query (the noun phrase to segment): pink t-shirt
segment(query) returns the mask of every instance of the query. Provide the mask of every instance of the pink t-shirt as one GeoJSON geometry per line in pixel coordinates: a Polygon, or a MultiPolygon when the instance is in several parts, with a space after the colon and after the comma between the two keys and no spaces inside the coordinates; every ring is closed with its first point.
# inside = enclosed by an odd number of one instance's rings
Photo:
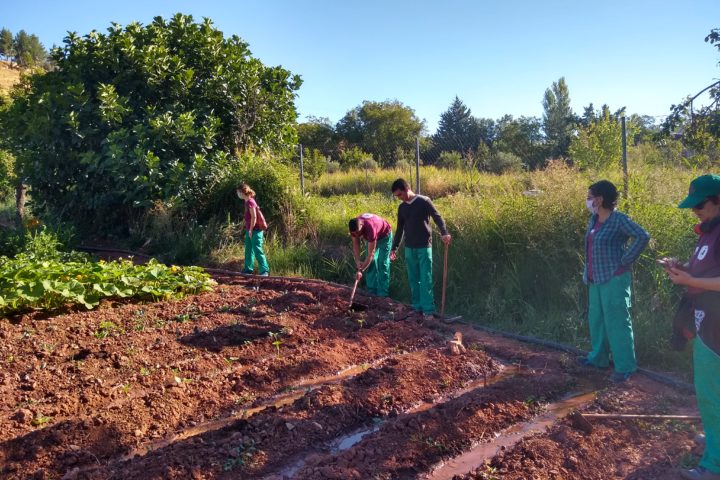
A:
{"type": "Polygon", "coordinates": [[[377,215],[368,213],[364,213],[356,218],[363,221],[363,225],[360,231],[362,236],[366,241],[371,242],[385,237],[390,233],[392,228],[387,221],[377,215]]]}
{"type": "Polygon", "coordinates": [[[258,205],[253,197],[249,197],[245,202],[245,213],[244,217],[245,223],[245,229],[248,230],[250,226],[251,220],[251,209],[254,209],[258,207],[258,205]]]}

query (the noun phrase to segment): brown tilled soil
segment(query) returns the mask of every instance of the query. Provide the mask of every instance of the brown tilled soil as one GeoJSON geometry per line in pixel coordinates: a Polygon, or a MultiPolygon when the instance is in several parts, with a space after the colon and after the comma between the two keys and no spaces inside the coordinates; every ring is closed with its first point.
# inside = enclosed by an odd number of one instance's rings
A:
{"type": "Polygon", "coordinates": [[[459,325],[421,324],[407,307],[388,300],[358,297],[369,308],[362,312],[348,312],[349,289],[301,280],[226,277],[215,291],[178,301],[141,304],[105,304],[100,310],[51,316],[29,315],[0,321],[0,479],[284,479],[403,479],[426,478],[500,479],[676,479],[676,468],[692,464],[698,458],[693,439],[700,425],[681,421],[590,419],[591,429],[575,415],[551,417],[550,426],[533,432],[526,428],[553,410],[553,405],[575,394],[594,392],[594,396],[574,406],[582,412],[696,415],[694,398],[638,375],[623,387],[608,384],[605,372],[578,367],[566,354],[536,348],[459,325]],[[491,453],[481,455],[460,474],[446,473],[457,455],[480,448],[491,453]],[[464,333],[464,350],[449,343],[456,331],[464,333]],[[494,449],[494,441],[515,434],[513,444],[494,449]]]}

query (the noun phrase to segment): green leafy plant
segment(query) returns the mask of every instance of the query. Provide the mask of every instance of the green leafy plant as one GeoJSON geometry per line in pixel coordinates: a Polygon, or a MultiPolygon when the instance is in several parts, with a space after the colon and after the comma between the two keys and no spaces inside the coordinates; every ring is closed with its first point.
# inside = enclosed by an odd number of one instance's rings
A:
{"type": "Polygon", "coordinates": [[[152,260],[145,265],[135,265],[129,260],[91,262],[86,258],[67,261],[48,252],[40,256],[33,253],[16,255],[15,258],[0,257],[0,316],[33,309],[52,310],[63,306],[79,304],[91,309],[98,305],[101,298],[131,298],[157,300],[180,298],[187,294],[211,290],[215,283],[200,267],[169,267],[152,260]]]}

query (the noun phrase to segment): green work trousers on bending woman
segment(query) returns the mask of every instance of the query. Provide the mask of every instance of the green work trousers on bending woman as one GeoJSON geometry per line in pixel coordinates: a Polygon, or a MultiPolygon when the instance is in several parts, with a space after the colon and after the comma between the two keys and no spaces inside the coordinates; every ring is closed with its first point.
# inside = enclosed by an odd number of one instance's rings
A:
{"type": "Polygon", "coordinates": [[[257,257],[258,265],[258,275],[269,274],[269,266],[265,255],[263,246],[264,242],[264,232],[261,230],[253,230],[252,235],[246,230],[245,237],[245,252],[244,273],[253,273],[255,260],[257,257]]]}
{"type": "Polygon", "coordinates": [[[693,353],[694,367],[694,380],[696,391],[696,398],[705,433],[705,449],[699,465],[716,474],[720,474],[720,374],[720,356],[705,345],[700,338],[696,337],[694,341],[693,353]]]}
{"type": "Polygon", "coordinates": [[[405,247],[405,260],[411,293],[411,305],[414,310],[427,314],[431,314],[435,312],[435,307],[433,293],[432,266],[432,248],[411,248],[405,247]]]}
{"type": "Polygon", "coordinates": [[[392,231],[384,238],[377,240],[373,258],[364,274],[367,292],[380,297],[386,297],[389,295],[390,273],[390,251],[392,243],[392,231]]]}
{"type": "Polygon", "coordinates": [[[631,301],[631,275],[629,271],[614,277],[604,284],[589,284],[589,311],[588,315],[590,335],[592,349],[587,358],[596,367],[604,368],[609,366],[609,357],[611,353],[617,373],[631,373],[637,371],[632,324],[630,313],[631,301]]]}

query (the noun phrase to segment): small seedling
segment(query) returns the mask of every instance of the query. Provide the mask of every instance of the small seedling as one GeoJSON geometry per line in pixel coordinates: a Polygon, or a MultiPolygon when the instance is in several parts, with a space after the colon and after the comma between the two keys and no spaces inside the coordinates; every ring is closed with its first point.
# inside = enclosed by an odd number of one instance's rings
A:
{"type": "Polygon", "coordinates": [[[126,394],[128,394],[131,388],[131,384],[129,383],[124,383],[126,384],[122,384],[119,388],[119,390],[126,394]]]}
{"type": "Polygon", "coordinates": [[[41,415],[36,417],[31,421],[32,425],[38,427],[44,425],[48,423],[52,420],[52,418],[48,416],[43,416],[41,415]]]}
{"type": "Polygon", "coordinates": [[[174,320],[181,323],[185,323],[193,320],[200,316],[200,312],[196,305],[192,304],[188,304],[185,308],[183,313],[179,314],[174,317],[174,320]]]}
{"type": "Polygon", "coordinates": [[[224,305],[218,309],[218,312],[222,313],[226,313],[230,311],[231,309],[232,308],[228,305],[224,305]]]}
{"type": "Polygon", "coordinates": [[[366,321],[362,318],[359,318],[356,320],[359,325],[360,329],[362,329],[365,322],[366,321]]]}
{"type": "Polygon", "coordinates": [[[233,470],[239,466],[244,466],[250,464],[256,451],[254,443],[252,441],[248,444],[242,444],[232,450],[232,456],[227,459],[222,469],[227,472],[233,470]]]}
{"type": "Polygon", "coordinates": [[[257,299],[253,297],[254,298],[250,298],[246,304],[240,308],[240,312],[241,311],[246,314],[249,314],[253,312],[258,301],[257,299]]]}
{"type": "Polygon", "coordinates": [[[95,338],[103,339],[110,335],[114,331],[118,328],[113,322],[109,321],[101,322],[98,328],[94,334],[95,338]]]}
{"type": "Polygon", "coordinates": [[[148,376],[152,373],[151,372],[148,368],[144,367],[141,367],[140,371],[140,375],[143,376],[148,376]]]}
{"type": "Polygon", "coordinates": [[[272,345],[274,345],[277,351],[277,357],[280,358],[281,356],[280,348],[282,343],[283,343],[280,337],[281,337],[281,332],[269,332],[269,336],[273,339],[272,345]]]}

